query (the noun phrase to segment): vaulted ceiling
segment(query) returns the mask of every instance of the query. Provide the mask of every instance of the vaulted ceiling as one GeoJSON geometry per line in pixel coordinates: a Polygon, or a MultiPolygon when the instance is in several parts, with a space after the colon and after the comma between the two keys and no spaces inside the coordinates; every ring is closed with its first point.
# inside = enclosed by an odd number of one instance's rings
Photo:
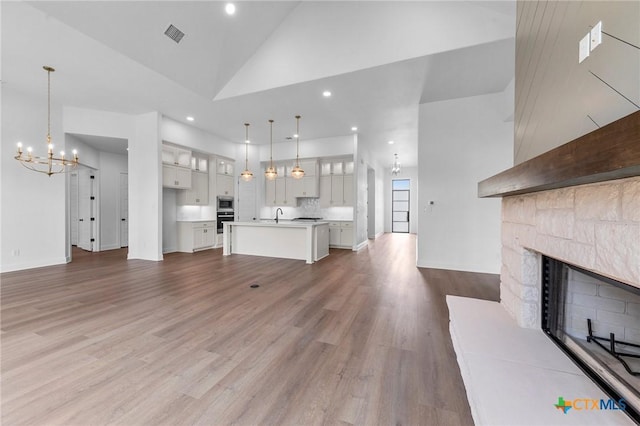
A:
{"type": "Polygon", "coordinates": [[[371,2],[295,1],[237,1],[235,16],[225,15],[223,2],[209,1],[90,1],[44,1],[40,2],[2,2],[2,83],[32,96],[42,96],[45,77],[41,67],[46,64],[58,69],[53,78],[54,101],[66,105],[136,114],[156,110],[169,117],[186,123],[186,116],[196,117],[192,125],[238,143],[244,139],[244,122],[252,123],[252,142],[268,143],[268,119],[275,119],[274,141],[282,141],[293,133],[296,113],[301,115],[301,140],[350,134],[352,125],[358,127],[359,138],[382,164],[390,163],[396,151],[405,166],[417,165],[417,128],[418,106],[422,103],[500,92],[508,86],[514,75],[515,2],[453,1],[371,2]],[[163,33],[171,23],[186,34],[178,44],[163,33]],[[324,89],[333,92],[329,99],[322,96],[324,89]]]}

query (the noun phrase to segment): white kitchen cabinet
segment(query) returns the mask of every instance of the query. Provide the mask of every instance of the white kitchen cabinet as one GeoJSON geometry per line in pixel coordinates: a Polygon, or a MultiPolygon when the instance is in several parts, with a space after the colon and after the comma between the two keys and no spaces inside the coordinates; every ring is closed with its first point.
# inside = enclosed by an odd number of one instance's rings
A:
{"type": "Polygon", "coordinates": [[[208,155],[204,154],[197,153],[193,153],[191,160],[191,168],[192,170],[206,173],[208,170],[208,166],[209,160],[208,155]]]}
{"type": "Polygon", "coordinates": [[[331,201],[332,201],[331,186],[332,182],[331,175],[324,175],[320,177],[320,208],[327,208],[332,206],[331,201]]]}
{"type": "Polygon", "coordinates": [[[216,179],[216,195],[221,196],[234,196],[234,177],[231,175],[227,175],[217,174],[216,179]]]}
{"type": "Polygon", "coordinates": [[[192,171],[191,174],[191,188],[178,193],[177,201],[179,205],[209,205],[209,181],[207,173],[192,171]]]}
{"type": "Polygon", "coordinates": [[[265,204],[268,206],[296,206],[296,199],[293,192],[295,184],[295,179],[291,178],[279,177],[273,180],[266,180],[265,187],[265,204]]]}
{"type": "Polygon", "coordinates": [[[301,168],[304,170],[305,174],[301,179],[292,179],[292,198],[301,197],[319,197],[319,182],[317,174],[318,164],[316,160],[304,160],[299,162],[301,168]]]}
{"type": "Polygon", "coordinates": [[[276,181],[279,179],[276,179],[272,180],[266,180],[265,187],[265,204],[268,206],[276,206],[276,181]]]}
{"type": "Polygon", "coordinates": [[[178,251],[183,252],[192,252],[212,248],[215,246],[217,239],[216,221],[199,221],[197,222],[178,222],[178,251]]]}
{"type": "Polygon", "coordinates": [[[343,177],[343,206],[354,206],[354,179],[353,175],[349,175],[345,174],[343,177]]]}
{"type": "Polygon", "coordinates": [[[163,182],[163,187],[182,189],[191,188],[191,151],[171,145],[162,144],[163,182]]]}
{"type": "Polygon", "coordinates": [[[190,168],[185,168],[171,165],[163,164],[163,187],[166,187],[180,189],[186,189],[191,188],[191,172],[190,168]]]}
{"type": "Polygon", "coordinates": [[[344,175],[331,175],[331,206],[340,206],[344,205],[344,175]]]}
{"type": "Polygon", "coordinates": [[[330,247],[337,248],[352,248],[353,244],[353,222],[349,221],[335,221],[333,222],[329,222],[329,243],[330,247]]]}
{"type": "Polygon", "coordinates": [[[305,176],[300,179],[293,179],[292,183],[293,185],[292,192],[294,197],[319,197],[319,181],[317,176],[305,176]]]}
{"type": "Polygon", "coordinates": [[[163,144],[162,147],[162,160],[163,164],[168,164],[180,167],[190,168],[192,155],[191,151],[183,148],[176,147],[171,145],[163,144]]]}
{"type": "Polygon", "coordinates": [[[275,179],[275,205],[280,206],[296,206],[296,201],[294,195],[293,196],[294,179],[290,177],[280,178],[275,179]]]}
{"type": "Polygon", "coordinates": [[[235,162],[227,160],[218,158],[216,164],[217,164],[216,169],[217,173],[223,175],[234,175],[234,163],[235,162]]]}
{"type": "Polygon", "coordinates": [[[353,175],[329,175],[329,176],[320,176],[320,204],[321,208],[344,206],[353,206],[354,199],[353,182],[353,175]]]}

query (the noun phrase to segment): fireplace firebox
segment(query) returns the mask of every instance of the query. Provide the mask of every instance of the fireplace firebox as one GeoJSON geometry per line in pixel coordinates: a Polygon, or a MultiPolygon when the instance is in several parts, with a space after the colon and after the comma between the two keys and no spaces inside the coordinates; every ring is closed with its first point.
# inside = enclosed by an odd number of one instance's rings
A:
{"type": "Polygon", "coordinates": [[[563,351],[615,401],[623,401],[625,413],[640,424],[640,289],[547,256],[542,256],[542,329],[563,351]]]}

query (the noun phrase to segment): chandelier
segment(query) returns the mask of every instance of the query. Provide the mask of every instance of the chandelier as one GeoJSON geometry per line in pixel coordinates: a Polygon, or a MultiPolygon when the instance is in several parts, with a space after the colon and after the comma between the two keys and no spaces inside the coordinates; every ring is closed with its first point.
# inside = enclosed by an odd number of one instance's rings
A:
{"type": "Polygon", "coordinates": [[[272,156],[273,152],[273,124],[274,120],[270,119],[271,120],[268,120],[270,124],[270,164],[268,168],[266,169],[265,174],[266,179],[271,180],[275,179],[277,176],[277,171],[274,167],[273,164],[273,160],[272,156]]]}
{"type": "Polygon", "coordinates": [[[300,115],[296,115],[296,135],[295,133],[296,141],[296,164],[291,173],[293,178],[297,179],[301,179],[305,174],[303,169],[299,165],[299,120],[301,117],[300,115]]]}
{"type": "Polygon", "coordinates": [[[57,173],[63,173],[69,171],[78,165],[78,159],[77,150],[73,149],[73,158],[65,158],[65,154],[62,150],[59,157],[55,157],[53,151],[53,144],[51,143],[50,124],[51,111],[50,78],[51,73],[56,70],[49,66],[43,66],[43,70],[47,71],[48,91],[47,135],[46,139],[47,143],[47,157],[34,155],[31,146],[26,148],[26,156],[24,155],[21,142],[17,142],[17,154],[14,158],[20,162],[24,167],[34,171],[46,174],[50,176],[57,173]]]}
{"type": "Polygon", "coordinates": [[[391,170],[391,174],[394,176],[397,176],[400,172],[400,168],[398,160],[398,155],[396,154],[394,154],[395,158],[394,159],[393,165],[391,170]]]}
{"type": "Polygon", "coordinates": [[[250,142],[249,137],[248,130],[250,125],[249,123],[245,123],[245,169],[240,175],[243,180],[247,182],[252,180],[253,176],[253,174],[248,168],[248,147],[250,142]]]}

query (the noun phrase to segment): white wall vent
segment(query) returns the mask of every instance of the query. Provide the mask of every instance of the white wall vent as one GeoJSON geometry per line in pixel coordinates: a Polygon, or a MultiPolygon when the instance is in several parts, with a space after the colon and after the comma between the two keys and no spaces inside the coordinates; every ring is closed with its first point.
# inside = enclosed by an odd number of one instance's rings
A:
{"type": "Polygon", "coordinates": [[[172,24],[170,24],[168,28],[165,30],[164,34],[168,37],[173,40],[177,43],[179,43],[184,36],[185,34],[172,24]]]}

